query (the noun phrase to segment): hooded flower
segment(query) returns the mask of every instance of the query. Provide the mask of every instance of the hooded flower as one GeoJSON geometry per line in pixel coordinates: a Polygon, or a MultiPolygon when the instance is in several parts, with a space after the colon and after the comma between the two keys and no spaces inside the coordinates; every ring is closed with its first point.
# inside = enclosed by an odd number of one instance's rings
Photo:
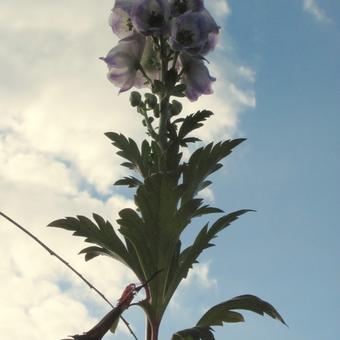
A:
{"type": "Polygon", "coordinates": [[[172,20],[171,31],[170,44],[173,49],[177,51],[182,51],[194,55],[203,55],[209,52],[215,47],[217,39],[217,35],[219,31],[219,27],[206,9],[201,10],[203,11],[193,12],[187,12],[172,20]]]}
{"type": "Polygon", "coordinates": [[[136,0],[116,0],[114,7],[109,18],[109,24],[111,27],[113,32],[121,39],[126,37],[132,34],[133,28],[131,17],[131,13],[132,9],[136,2],[136,0]]]}
{"type": "Polygon", "coordinates": [[[167,0],[137,0],[137,4],[133,7],[131,16],[132,18],[132,22],[137,31],[145,35],[156,35],[165,34],[168,29],[169,20],[170,16],[170,8],[169,4],[167,0]]]}
{"type": "Polygon", "coordinates": [[[101,59],[105,61],[109,69],[108,78],[112,83],[120,88],[119,93],[129,90],[134,86],[138,87],[142,87],[145,82],[144,78],[139,70],[140,62],[143,54],[145,43],[145,37],[135,32],[133,34],[119,41],[118,45],[109,51],[106,57],[101,59]]]}
{"type": "Polygon", "coordinates": [[[203,9],[204,7],[203,0],[170,0],[171,15],[175,17],[176,17],[188,11],[199,11],[203,9]]]}
{"type": "Polygon", "coordinates": [[[210,76],[208,69],[205,65],[203,59],[198,57],[194,57],[187,54],[182,54],[180,59],[183,69],[182,83],[186,85],[186,94],[187,98],[191,101],[195,101],[203,94],[212,94],[213,92],[211,87],[212,83],[217,79],[210,76]]]}

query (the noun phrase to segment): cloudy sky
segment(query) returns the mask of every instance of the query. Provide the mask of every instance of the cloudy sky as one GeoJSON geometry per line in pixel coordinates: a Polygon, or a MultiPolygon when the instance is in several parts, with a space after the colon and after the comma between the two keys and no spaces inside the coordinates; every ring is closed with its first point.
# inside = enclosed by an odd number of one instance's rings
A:
{"type": "MultiPolygon", "coordinates": [[[[340,61],[340,3],[333,0],[226,1],[216,0],[208,4],[223,29],[219,46],[212,57],[211,72],[218,77],[214,96],[207,96],[194,105],[185,103],[187,112],[200,108],[212,109],[216,114],[200,136],[206,141],[230,137],[248,137],[248,141],[226,162],[226,167],[217,175],[211,191],[205,193],[206,198],[227,211],[251,207],[259,212],[243,218],[216,240],[218,246],[208,252],[175,297],[166,316],[161,338],[167,340],[174,331],[191,326],[210,305],[241,294],[252,293],[272,302],[286,319],[289,329],[271,320],[246,313],[247,324],[229,325],[215,331],[217,338],[260,340],[337,340],[339,335],[340,293],[339,244],[340,174],[340,61]]],[[[117,96],[117,90],[106,80],[104,64],[99,60],[116,42],[107,24],[107,18],[114,0],[59,0],[1,0],[0,9],[0,210],[26,226],[82,272],[114,302],[124,287],[136,278],[112,260],[101,258],[87,264],[77,253],[83,244],[66,232],[44,228],[50,221],[66,216],[99,214],[114,222],[119,210],[132,204],[130,192],[111,186],[123,173],[119,165],[120,161],[103,132],[116,130],[139,140],[144,138],[139,119],[127,103],[127,95],[117,96]]],[[[0,305],[0,334],[11,340],[57,339],[88,329],[109,310],[108,306],[62,265],[5,220],[0,219],[0,305]]],[[[143,318],[137,309],[126,314],[138,336],[143,338],[143,318]]],[[[122,324],[117,335],[106,339],[132,339],[122,324]]]]}

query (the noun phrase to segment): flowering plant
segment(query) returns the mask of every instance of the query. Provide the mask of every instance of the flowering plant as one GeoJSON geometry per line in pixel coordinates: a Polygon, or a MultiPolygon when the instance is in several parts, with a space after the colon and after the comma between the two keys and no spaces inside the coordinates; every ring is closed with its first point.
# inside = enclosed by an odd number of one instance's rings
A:
{"type": "MultiPolygon", "coordinates": [[[[206,55],[215,48],[220,28],[204,5],[203,0],[116,0],[109,19],[112,30],[120,39],[117,45],[103,59],[108,67],[108,79],[123,92],[134,88],[146,88],[144,95],[136,91],[130,93],[130,103],[142,117],[148,136],[139,147],[134,140],[114,132],[105,133],[125,161],[122,165],[136,174],[119,180],[114,184],[127,186],[135,190],[135,209],[124,209],[120,211],[118,221],[120,237],[110,223],[97,215],[93,215],[95,223],[86,217],[66,218],[52,222],[50,226],[72,230],[76,236],[85,237],[92,245],[81,251],[87,261],[101,255],[109,256],[127,266],[144,285],[147,299],[137,303],[147,315],[146,340],[157,340],[163,315],[175,291],[197,261],[200,254],[213,245],[212,240],[240,216],[250,210],[241,210],[224,215],[211,224],[205,224],[191,245],[183,249],[180,236],[194,218],[210,214],[223,213],[220,209],[204,204],[203,199],[198,198],[199,192],[210,185],[209,176],[223,166],[219,163],[233,151],[244,139],[229,140],[200,147],[194,151],[187,161],[182,160],[182,150],[200,139],[191,135],[194,130],[201,128],[212,112],[205,110],[181,116],[182,106],[177,99],[183,96],[194,102],[201,96],[212,93],[212,83],[216,80],[210,74],[206,64],[206,55]]],[[[244,321],[243,315],[235,310],[243,309],[270,316],[284,323],[282,318],[272,305],[252,295],[242,295],[221,303],[208,310],[193,327],[174,333],[172,340],[184,339],[189,340],[214,339],[212,326],[218,326],[224,323],[244,321]]],[[[119,317],[130,306],[136,290],[136,285],[128,285],[115,309],[90,331],[72,338],[77,339],[101,339],[110,328],[114,331],[119,317]]]]}

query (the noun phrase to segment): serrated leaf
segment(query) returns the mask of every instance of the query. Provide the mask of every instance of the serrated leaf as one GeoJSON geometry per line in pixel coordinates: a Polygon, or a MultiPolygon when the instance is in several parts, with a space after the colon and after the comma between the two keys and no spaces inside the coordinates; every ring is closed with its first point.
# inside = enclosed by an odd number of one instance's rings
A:
{"type": "MultiPolygon", "coordinates": [[[[251,295],[242,295],[232,299],[219,304],[209,309],[202,317],[197,323],[197,326],[204,326],[223,325],[223,322],[230,322],[228,315],[230,315],[230,311],[237,310],[246,310],[254,312],[261,315],[267,314],[269,316],[280,321],[281,322],[286,325],[285,321],[273,306],[267,302],[255,296],[251,295]]],[[[243,317],[239,314],[240,322],[243,317]]]]}
{"type": "Polygon", "coordinates": [[[211,327],[205,327],[197,326],[195,327],[194,327],[176,332],[172,337],[172,340],[214,340],[215,338],[212,332],[213,331],[211,327]]]}
{"type": "Polygon", "coordinates": [[[196,137],[187,137],[189,138],[185,138],[183,139],[179,142],[181,146],[187,147],[186,146],[188,145],[186,144],[199,142],[202,140],[196,137]]]}
{"type": "Polygon", "coordinates": [[[80,253],[88,254],[92,253],[92,255],[87,255],[89,259],[95,257],[100,252],[103,254],[113,257],[134,270],[133,260],[130,256],[124,244],[117,235],[112,225],[97,214],[92,214],[96,224],[86,217],[82,216],[77,216],[77,218],[69,217],[51,222],[48,226],[51,227],[55,227],[71,231],[73,231],[73,235],[83,237],[85,238],[85,242],[92,243],[100,247],[90,248],[86,248],[80,253]]]}
{"type": "Polygon", "coordinates": [[[146,163],[145,165],[145,161],[142,156],[136,143],[133,139],[125,137],[123,134],[119,134],[114,132],[108,132],[104,134],[111,140],[113,145],[120,150],[116,153],[123,158],[129,161],[121,164],[130,169],[138,171],[144,178],[148,176],[148,168],[146,163]]]}
{"type": "Polygon", "coordinates": [[[124,178],[119,180],[114,183],[114,185],[119,186],[123,186],[125,185],[131,188],[137,187],[142,184],[142,182],[136,178],[132,176],[128,177],[124,177],[124,178]]]}
{"type": "Polygon", "coordinates": [[[223,166],[219,162],[231,153],[233,148],[234,148],[246,139],[236,139],[234,140],[229,140],[215,144],[211,143],[204,147],[197,149],[191,156],[188,162],[184,167],[183,172],[183,185],[185,188],[185,194],[182,199],[182,203],[196,196],[195,195],[205,186],[204,182],[207,177],[222,167],[223,166]]]}
{"type": "Polygon", "coordinates": [[[178,84],[180,85],[176,85],[173,89],[171,93],[172,96],[179,97],[185,97],[185,95],[186,85],[184,84],[178,84]]]}
{"type": "Polygon", "coordinates": [[[199,217],[208,214],[219,213],[223,213],[223,210],[222,210],[218,208],[212,207],[208,205],[205,205],[196,210],[196,211],[193,217],[199,217]]]}
{"type": "Polygon", "coordinates": [[[182,279],[186,278],[189,271],[192,266],[196,263],[199,256],[205,249],[212,247],[211,241],[216,238],[217,234],[227,227],[240,216],[252,210],[240,210],[224,216],[219,219],[209,228],[208,224],[205,225],[196,237],[196,238],[193,244],[182,251],[179,257],[179,262],[178,267],[175,274],[172,278],[167,287],[166,300],[169,301],[177,288],[182,279]]]}
{"type": "Polygon", "coordinates": [[[86,262],[91,260],[92,259],[101,255],[111,256],[112,258],[112,254],[111,254],[105,249],[101,247],[93,246],[89,247],[87,247],[83,249],[78,253],[81,254],[85,254],[85,260],[86,262]]]}
{"type": "Polygon", "coordinates": [[[203,122],[207,120],[209,117],[213,115],[213,112],[207,110],[203,110],[197,112],[193,114],[191,114],[186,117],[185,117],[179,130],[178,135],[179,140],[183,140],[188,134],[197,129],[203,126],[203,122]]]}

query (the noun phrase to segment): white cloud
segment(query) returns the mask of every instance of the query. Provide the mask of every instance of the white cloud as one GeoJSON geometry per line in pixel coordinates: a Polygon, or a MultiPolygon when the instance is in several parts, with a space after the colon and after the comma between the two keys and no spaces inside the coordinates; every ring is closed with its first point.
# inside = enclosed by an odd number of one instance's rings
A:
{"type": "Polygon", "coordinates": [[[206,2],[206,7],[210,10],[214,17],[224,17],[230,14],[231,10],[227,0],[216,0],[212,1],[206,2]]]}
{"type": "MultiPolygon", "coordinates": [[[[0,210],[17,219],[82,272],[113,301],[119,296],[124,285],[136,279],[120,265],[107,258],[101,258],[87,264],[77,253],[85,244],[65,231],[44,228],[50,221],[58,218],[80,214],[88,216],[94,211],[114,222],[119,210],[134,203],[115,192],[111,184],[123,173],[114,149],[103,133],[108,130],[121,132],[140,140],[145,136],[140,127],[140,116],[128,106],[127,95],[117,96],[117,90],[105,78],[106,66],[97,58],[106,53],[116,42],[107,24],[107,17],[112,6],[112,0],[97,2],[86,0],[62,1],[26,0],[2,0],[0,6],[0,104],[0,210]],[[111,196],[106,201],[92,192],[111,196]]],[[[84,307],[94,303],[103,315],[107,310],[98,297],[60,263],[9,223],[0,218],[0,239],[7,241],[2,243],[2,258],[0,265],[1,292],[0,333],[14,340],[25,338],[32,340],[40,339],[42,334],[52,339],[58,338],[90,328],[99,316],[84,307]]],[[[203,107],[214,111],[216,115],[199,134],[205,140],[229,137],[238,130],[238,113],[255,105],[255,97],[251,90],[244,89],[236,78],[232,79],[228,76],[240,66],[229,62],[227,74],[215,67],[212,74],[220,74],[215,87],[216,96],[205,96],[196,104],[185,103],[185,112],[190,113],[203,107]]],[[[203,266],[198,268],[191,280],[198,279],[207,287],[215,282],[209,278],[207,269],[203,266]]],[[[212,5],[218,13],[229,14],[228,2],[218,1],[212,5]]],[[[213,198],[211,192],[205,192],[208,197],[213,198]]]]}
{"type": "Polygon", "coordinates": [[[303,6],[304,10],[312,15],[317,21],[322,22],[330,22],[331,20],[328,16],[324,9],[322,9],[316,1],[317,0],[304,0],[303,2],[303,6]]]}
{"type": "Polygon", "coordinates": [[[195,264],[193,268],[189,273],[187,278],[183,281],[183,286],[187,286],[191,285],[198,286],[198,285],[206,289],[210,289],[218,287],[217,286],[217,280],[209,276],[209,270],[210,262],[205,262],[207,263],[203,263],[195,264]]]}
{"type": "Polygon", "coordinates": [[[199,196],[203,198],[204,199],[206,199],[209,203],[213,203],[215,200],[215,198],[213,190],[210,188],[207,188],[203,189],[203,190],[199,192],[199,196]]]}

